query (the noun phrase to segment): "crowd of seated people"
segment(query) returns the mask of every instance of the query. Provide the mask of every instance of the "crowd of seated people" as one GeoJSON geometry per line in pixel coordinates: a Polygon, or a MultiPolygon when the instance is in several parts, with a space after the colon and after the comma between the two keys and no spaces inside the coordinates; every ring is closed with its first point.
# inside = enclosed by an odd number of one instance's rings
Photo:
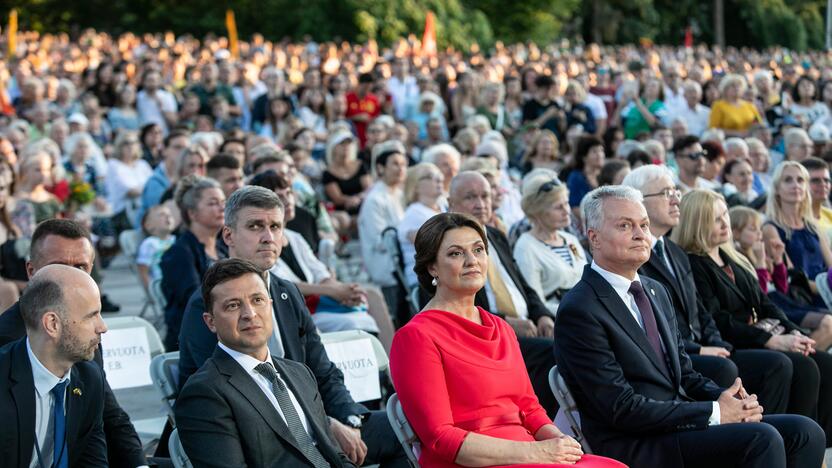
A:
{"type": "MultiPolygon", "coordinates": [[[[35,371],[35,394],[53,395],[36,380],[83,382],[105,402],[85,409],[93,439],[70,439],[69,462],[103,456],[114,466],[143,466],[135,432],[103,378],[98,345],[104,331],[94,310],[118,312],[101,287],[126,230],[138,234],[137,271],[144,289],[158,284],[166,302],[161,330],[166,351],[180,351],[181,400],[175,411],[185,451],[197,465],[407,466],[406,456],[384,413],[355,402],[321,343],[320,333],[357,329],[375,335],[390,354],[392,385],[418,437],[422,466],[820,466],[824,448],[832,445],[832,243],[832,92],[832,70],[821,53],[647,46],[564,48],[526,43],[424,57],[417,41],[398,40],[392,45],[271,42],[257,36],[234,56],[218,38],[111,35],[85,30],[73,37],[19,33],[20,48],[0,66],[0,306],[3,343],[28,338],[0,351],[0,372],[35,371]],[[575,397],[585,437],[584,447],[551,422],[559,410],[547,378],[555,364],[575,397]],[[82,337],[90,348],[63,357],[60,367],[37,367],[45,353],[64,353],[82,337]],[[88,328],[66,325],[66,303],[89,307],[88,328]],[[52,264],[70,265],[95,280],[71,274],[52,264]],[[264,443],[263,431],[274,431],[281,444],[264,443]]],[[[61,447],[37,424],[22,440],[21,464],[32,465],[31,437],[58,448],[40,462],[62,464],[61,447]]],[[[3,445],[16,446],[22,430],[0,436],[3,445]]]]}

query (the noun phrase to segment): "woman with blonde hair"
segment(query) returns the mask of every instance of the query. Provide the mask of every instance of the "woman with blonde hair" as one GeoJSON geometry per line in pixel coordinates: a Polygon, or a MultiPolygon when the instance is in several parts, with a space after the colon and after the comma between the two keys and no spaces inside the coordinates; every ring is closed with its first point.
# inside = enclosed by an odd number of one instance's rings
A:
{"type": "MultiPolygon", "coordinates": [[[[827,279],[827,270],[832,264],[832,255],[826,236],[822,236],[813,215],[809,187],[809,173],[802,164],[792,161],[784,161],[775,168],[766,206],[766,214],[768,221],[763,228],[764,232],[769,230],[769,235],[777,234],[785,244],[787,254],[794,265],[794,269],[805,275],[814,296],[813,305],[828,308],[832,305],[823,300],[821,293],[828,290],[827,279]]],[[[820,324],[814,323],[800,323],[804,327],[815,328],[820,324]]]]}
{"type": "Polygon", "coordinates": [[[721,129],[729,136],[742,137],[748,136],[748,131],[753,125],[764,123],[754,104],[741,98],[748,86],[744,77],[736,74],[729,74],[722,78],[718,86],[720,99],[713,103],[709,119],[709,127],[721,129]]]}
{"type": "Polygon", "coordinates": [[[425,221],[443,211],[441,207],[447,203],[443,200],[444,192],[444,176],[436,165],[429,163],[421,163],[408,168],[404,188],[404,192],[406,208],[402,218],[397,227],[398,239],[403,253],[405,276],[409,285],[416,285],[418,281],[413,270],[415,250],[414,243],[416,234],[425,221]]]}
{"type": "Polygon", "coordinates": [[[824,350],[832,346],[832,314],[828,311],[811,306],[811,297],[806,296],[803,289],[789,284],[788,266],[790,262],[785,253],[785,245],[776,233],[770,231],[765,236],[762,231],[763,219],[761,214],[748,207],[737,206],[729,210],[732,231],[737,249],[751,261],[755,268],[761,289],[792,321],[812,331],[809,336],[816,341],[816,348],[824,350]]]}
{"type": "Polygon", "coordinates": [[[528,284],[535,290],[552,313],[556,313],[561,297],[581,279],[583,268],[587,263],[587,256],[578,239],[566,231],[570,223],[570,211],[567,188],[555,178],[542,175],[524,182],[521,206],[532,226],[531,230],[520,235],[513,249],[513,255],[528,284]]]}
{"type": "Polygon", "coordinates": [[[752,263],[734,248],[727,204],[721,194],[707,190],[694,190],[684,196],[680,205],[680,222],[673,232],[673,240],[689,254],[692,271],[698,294],[706,310],[711,313],[723,338],[732,344],[735,349],[768,349],[781,352],[792,362],[793,372],[787,412],[815,418],[826,433],[826,446],[832,445],[832,355],[824,352],[815,352],[815,341],[803,334],[803,330],[790,320],[760,289],[752,263]]]}
{"type": "Polygon", "coordinates": [[[559,141],[556,136],[551,130],[543,129],[536,133],[529,144],[528,149],[523,155],[521,162],[521,170],[524,175],[535,169],[542,168],[546,168],[558,171],[562,165],[560,161],[559,141]]]}

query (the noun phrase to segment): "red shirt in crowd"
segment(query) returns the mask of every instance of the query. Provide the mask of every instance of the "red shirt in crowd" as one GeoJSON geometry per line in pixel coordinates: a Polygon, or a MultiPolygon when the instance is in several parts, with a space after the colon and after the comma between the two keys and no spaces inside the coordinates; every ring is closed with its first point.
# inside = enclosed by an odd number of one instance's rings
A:
{"type": "Polygon", "coordinates": [[[361,148],[364,148],[366,140],[366,130],[369,123],[381,113],[381,106],[378,97],[372,93],[368,93],[361,97],[355,92],[351,92],[346,95],[347,105],[346,117],[353,120],[361,148]],[[357,115],[366,114],[368,118],[362,121],[352,119],[357,115]]]}

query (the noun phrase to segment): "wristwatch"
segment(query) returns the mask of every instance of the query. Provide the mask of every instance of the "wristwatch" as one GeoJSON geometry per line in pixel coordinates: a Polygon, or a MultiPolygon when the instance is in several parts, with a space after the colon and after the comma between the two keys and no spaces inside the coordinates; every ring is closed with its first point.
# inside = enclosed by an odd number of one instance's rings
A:
{"type": "Polygon", "coordinates": [[[362,429],[363,420],[361,416],[357,415],[350,415],[346,417],[345,424],[355,429],[362,429]]]}

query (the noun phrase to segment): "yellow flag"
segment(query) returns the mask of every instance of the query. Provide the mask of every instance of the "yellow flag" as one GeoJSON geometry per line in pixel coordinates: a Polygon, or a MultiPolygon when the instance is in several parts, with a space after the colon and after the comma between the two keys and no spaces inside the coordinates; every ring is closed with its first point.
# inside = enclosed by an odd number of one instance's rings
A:
{"type": "Polygon", "coordinates": [[[226,25],[228,33],[229,45],[229,50],[232,56],[236,58],[239,58],[239,53],[238,36],[235,18],[233,10],[228,9],[226,13],[226,25]]]}
{"type": "Polygon", "coordinates": [[[18,14],[16,9],[12,9],[9,14],[8,37],[8,55],[9,57],[13,56],[16,50],[16,37],[18,26],[18,14]]]}

